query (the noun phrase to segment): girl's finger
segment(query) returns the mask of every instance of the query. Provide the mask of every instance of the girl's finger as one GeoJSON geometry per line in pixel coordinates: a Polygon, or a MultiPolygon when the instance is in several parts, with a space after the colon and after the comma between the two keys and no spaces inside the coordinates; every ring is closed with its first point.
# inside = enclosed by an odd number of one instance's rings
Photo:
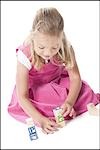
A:
{"type": "Polygon", "coordinates": [[[67,108],[63,107],[61,107],[62,109],[61,114],[63,115],[66,111],[67,108]]]}
{"type": "Polygon", "coordinates": [[[73,117],[74,119],[76,116],[76,112],[74,110],[73,117]]]}
{"type": "Polygon", "coordinates": [[[63,115],[65,118],[70,112],[70,108],[67,108],[67,110],[63,115]]]}
{"type": "Polygon", "coordinates": [[[53,131],[51,131],[47,128],[45,128],[43,129],[46,134],[51,134],[55,132],[53,131]]]}
{"type": "Polygon", "coordinates": [[[50,126],[48,126],[48,129],[51,131],[58,131],[58,129],[54,127],[50,126]]]}
{"type": "Polygon", "coordinates": [[[43,128],[42,131],[44,134],[48,134],[47,133],[43,128]]]}
{"type": "Polygon", "coordinates": [[[73,107],[69,115],[71,117],[72,117],[74,113],[74,110],[73,107]]]}
{"type": "Polygon", "coordinates": [[[58,124],[53,120],[50,121],[50,126],[54,127],[58,127],[58,124]]]}
{"type": "Polygon", "coordinates": [[[76,113],[74,109],[72,109],[69,115],[70,117],[75,118],[76,117],[76,113]]]}

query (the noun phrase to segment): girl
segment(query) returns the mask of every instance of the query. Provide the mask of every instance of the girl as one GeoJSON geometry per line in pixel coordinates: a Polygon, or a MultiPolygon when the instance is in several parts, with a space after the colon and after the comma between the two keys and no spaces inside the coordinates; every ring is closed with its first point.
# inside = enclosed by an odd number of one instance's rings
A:
{"type": "Polygon", "coordinates": [[[34,123],[38,124],[42,129],[44,133],[52,133],[58,129],[58,125],[56,123],[54,119],[53,109],[59,106],[62,108],[62,113],[65,118],[65,120],[73,118],[78,115],[82,114],[83,112],[87,111],[87,104],[91,102],[95,104],[95,105],[99,103],[99,94],[95,94],[86,82],[82,81],[80,75],[75,57],[74,51],[72,46],[66,38],[64,31],[64,22],[62,17],[58,11],[54,8],[41,8],[37,13],[34,19],[31,33],[25,42],[20,46],[16,49],[17,59],[17,68],[16,81],[16,85],[14,89],[11,101],[8,107],[8,111],[13,117],[22,122],[29,117],[33,118],[34,123]]]}

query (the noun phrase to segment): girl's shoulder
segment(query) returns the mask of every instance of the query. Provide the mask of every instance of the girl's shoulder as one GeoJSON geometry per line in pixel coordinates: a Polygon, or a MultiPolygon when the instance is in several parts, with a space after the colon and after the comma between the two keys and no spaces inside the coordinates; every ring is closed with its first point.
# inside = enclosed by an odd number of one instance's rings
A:
{"type": "Polygon", "coordinates": [[[16,53],[18,53],[20,51],[28,58],[30,58],[31,54],[31,48],[30,44],[26,45],[24,42],[23,44],[17,47],[16,49],[16,53]]]}
{"type": "Polygon", "coordinates": [[[23,43],[23,44],[19,46],[16,48],[16,52],[17,60],[22,64],[29,70],[32,68],[31,59],[32,59],[31,56],[31,46],[29,45],[27,45],[23,43]]]}

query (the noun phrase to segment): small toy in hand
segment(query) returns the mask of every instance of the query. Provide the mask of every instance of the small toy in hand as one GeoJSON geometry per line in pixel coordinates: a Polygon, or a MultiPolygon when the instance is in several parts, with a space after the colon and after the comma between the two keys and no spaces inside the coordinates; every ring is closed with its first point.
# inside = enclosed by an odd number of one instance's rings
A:
{"type": "Polygon", "coordinates": [[[65,121],[63,115],[61,114],[62,110],[62,108],[58,107],[54,109],[53,110],[56,122],[58,124],[62,127],[66,126],[65,125],[65,121]]]}

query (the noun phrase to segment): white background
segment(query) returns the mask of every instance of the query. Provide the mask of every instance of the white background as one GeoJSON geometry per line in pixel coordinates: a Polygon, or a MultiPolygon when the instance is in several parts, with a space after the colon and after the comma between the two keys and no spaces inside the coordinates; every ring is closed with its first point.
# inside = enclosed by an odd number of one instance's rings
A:
{"type": "Polygon", "coordinates": [[[95,92],[99,92],[99,2],[97,1],[84,2],[84,1],[79,2],[77,1],[46,1],[13,1],[15,2],[9,1],[1,2],[1,133],[1,137],[2,150],[7,148],[11,149],[18,148],[26,148],[30,149],[39,148],[70,148],[99,148],[99,119],[96,117],[91,117],[86,113],[69,123],[66,127],[62,129],[58,132],[53,135],[45,135],[37,128],[39,135],[39,140],[30,142],[27,134],[27,127],[23,124],[18,122],[8,115],[7,111],[7,107],[11,99],[13,88],[15,84],[16,66],[16,55],[15,51],[16,47],[23,43],[24,39],[26,38],[29,33],[31,29],[34,16],[37,10],[42,7],[56,7],[63,17],[65,24],[65,32],[67,37],[72,44],[75,50],[76,57],[82,79],[88,82],[91,87],[95,92]]]}

